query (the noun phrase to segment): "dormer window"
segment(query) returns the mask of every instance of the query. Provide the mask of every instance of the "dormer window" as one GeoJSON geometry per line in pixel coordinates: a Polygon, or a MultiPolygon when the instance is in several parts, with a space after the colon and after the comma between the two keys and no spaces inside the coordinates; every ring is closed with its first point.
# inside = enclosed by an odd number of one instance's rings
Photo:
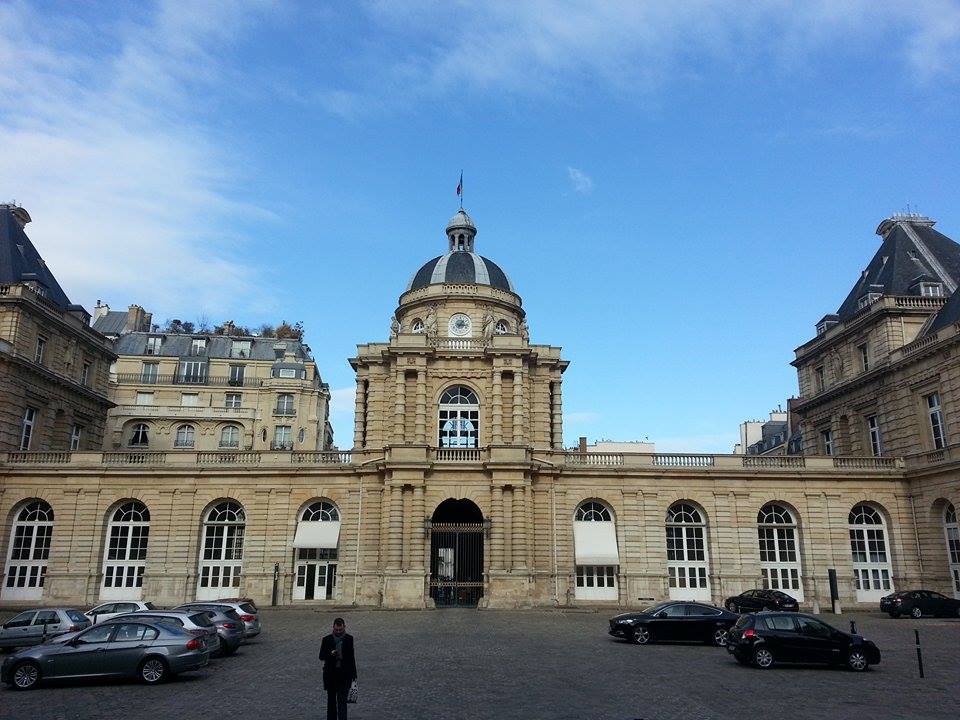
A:
{"type": "Polygon", "coordinates": [[[249,358],[250,356],[252,343],[248,340],[244,340],[240,341],[236,340],[231,343],[231,358],[249,358]]]}
{"type": "Polygon", "coordinates": [[[160,353],[162,342],[162,337],[148,337],[145,352],[146,355],[159,355],[160,353]]]}
{"type": "Polygon", "coordinates": [[[858,309],[861,309],[867,307],[873,303],[881,297],[881,294],[879,293],[870,292],[858,299],[858,309]]]}
{"type": "Polygon", "coordinates": [[[201,356],[206,354],[206,338],[193,338],[191,345],[191,355],[196,356],[201,356]]]}
{"type": "Polygon", "coordinates": [[[925,282],[920,284],[920,295],[926,297],[944,297],[944,292],[943,285],[940,283],[929,283],[925,282]]]}

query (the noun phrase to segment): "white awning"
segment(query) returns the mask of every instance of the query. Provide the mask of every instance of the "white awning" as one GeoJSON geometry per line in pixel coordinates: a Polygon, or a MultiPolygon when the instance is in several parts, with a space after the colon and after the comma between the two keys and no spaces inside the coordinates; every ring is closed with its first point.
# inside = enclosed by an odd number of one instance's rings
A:
{"type": "Polygon", "coordinates": [[[316,548],[333,549],[337,548],[341,523],[337,521],[302,521],[298,523],[293,545],[294,548],[316,548]]]}
{"type": "Polygon", "coordinates": [[[574,521],[575,561],[577,565],[619,565],[619,559],[615,528],[615,523],[610,521],[574,521]]]}

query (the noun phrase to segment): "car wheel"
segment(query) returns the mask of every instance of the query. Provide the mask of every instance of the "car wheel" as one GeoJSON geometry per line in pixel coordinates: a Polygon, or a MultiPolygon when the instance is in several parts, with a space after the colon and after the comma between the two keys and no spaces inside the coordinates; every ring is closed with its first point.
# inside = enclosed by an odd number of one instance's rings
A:
{"type": "Polygon", "coordinates": [[[645,626],[640,626],[635,628],[633,634],[633,641],[637,644],[642,645],[649,644],[651,637],[649,628],[645,626]]]}
{"type": "Polygon", "coordinates": [[[918,606],[916,606],[912,608],[911,612],[911,616],[914,618],[921,618],[923,613],[922,612],[921,608],[918,606]]]}
{"type": "Polygon", "coordinates": [[[26,690],[33,689],[39,683],[40,677],[40,670],[38,665],[30,661],[19,663],[12,671],[10,685],[17,690],[26,690]]]}
{"type": "Polygon", "coordinates": [[[712,643],[717,646],[722,647],[726,647],[728,640],[728,633],[726,629],[722,628],[717,628],[714,633],[712,637],[712,643]]]}
{"type": "Polygon", "coordinates": [[[731,612],[733,612],[738,613],[739,611],[738,607],[735,602],[730,601],[732,602],[727,603],[727,609],[731,612]]]}
{"type": "Polygon", "coordinates": [[[753,661],[756,666],[762,669],[768,669],[774,664],[774,657],[771,651],[765,647],[759,647],[754,652],[754,656],[753,661]]]}
{"type": "Polygon", "coordinates": [[[849,652],[847,664],[850,669],[857,672],[861,672],[867,670],[869,665],[865,654],[862,650],[856,649],[849,652]]]}
{"type": "Polygon", "coordinates": [[[158,684],[164,681],[167,677],[169,673],[165,662],[159,657],[150,657],[143,661],[140,666],[139,672],[140,678],[145,684],[152,685],[158,684]]]}

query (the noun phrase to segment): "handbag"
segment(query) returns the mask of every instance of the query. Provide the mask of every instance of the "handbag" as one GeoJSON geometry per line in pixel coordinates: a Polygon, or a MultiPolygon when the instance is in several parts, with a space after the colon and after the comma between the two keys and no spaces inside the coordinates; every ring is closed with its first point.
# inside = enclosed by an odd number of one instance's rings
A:
{"type": "Polygon", "coordinates": [[[352,682],[347,694],[347,703],[357,703],[358,699],[358,686],[356,680],[352,681],[352,682]]]}

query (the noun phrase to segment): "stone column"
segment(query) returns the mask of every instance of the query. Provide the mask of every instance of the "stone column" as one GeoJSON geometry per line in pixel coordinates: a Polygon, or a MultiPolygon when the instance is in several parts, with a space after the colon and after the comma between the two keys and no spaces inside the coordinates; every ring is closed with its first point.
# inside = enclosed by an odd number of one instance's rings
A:
{"type": "Polygon", "coordinates": [[[513,444],[519,445],[524,443],[523,403],[524,401],[523,394],[524,374],[520,369],[514,372],[513,399],[513,444]]]}
{"type": "Polygon", "coordinates": [[[415,441],[420,444],[426,443],[426,371],[421,369],[417,371],[416,404],[415,441]]]}
{"type": "Polygon", "coordinates": [[[502,385],[502,371],[498,369],[493,371],[493,378],[492,385],[493,389],[492,406],[492,441],[495,445],[503,443],[503,408],[502,385]]]}
{"type": "Polygon", "coordinates": [[[503,491],[501,486],[495,484],[492,488],[492,513],[490,563],[491,569],[495,571],[504,569],[504,540],[505,520],[503,510],[503,491]]]}
{"type": "Polygon", "coordinates": [[[425,517],[424,496],[424,485],[414,485],[413,490],[413,497],[411,513],[412,530],[410,567],[415,572],[424,572],[426,532],[424,526],[425,517]]]}
{"type": "Polygon", "coordinates": [[[355,399],[355,434],[354,447],[359,448],[364,447],[364,424],[366,420],[365,414],[366,400],[365,379],[358,375],[355,399]]]}
{"type": "Polygon", "coordinates": [[[501,516],[503,519],[504,530],[503,539],[503,567],[508,570],[512,568],[513,527],[512,499],[513,491],[511,488],[510,495],[502,494],[500,508],[501,516]]]}
{"type": "Polygon", "coordinates": [[[402,485],[391,485],[390,490],[390,515],[388,536],[389,540],[388,561],[388,569],[399,570],[401,566],[403,549],[403,530],[402,485]]]}
{"type": "Polygon", "coordinates": [[[551,444],[554,449],[562,449],[563,445],[562,410],[562,384],[559,379],[552,384],[553,388],[551,410],[551,427],[552,431],[551,444]]]}
{"type": "Polygon", "coordinates": [[[399,365],[399,360],[395,373],[395,401],[394,424],[392,443],[402,444],[404,441],[404,423],[405,401],[405,382],[404,371],[399,365]]]}
{"type": "Polygon", "coordinates": [[[511,569],[516,570],[522,570],[527,568],[527,528],[526,505],[526,486],[514,486],[511,519],[512,551],[512,558],[511,569]]]}

